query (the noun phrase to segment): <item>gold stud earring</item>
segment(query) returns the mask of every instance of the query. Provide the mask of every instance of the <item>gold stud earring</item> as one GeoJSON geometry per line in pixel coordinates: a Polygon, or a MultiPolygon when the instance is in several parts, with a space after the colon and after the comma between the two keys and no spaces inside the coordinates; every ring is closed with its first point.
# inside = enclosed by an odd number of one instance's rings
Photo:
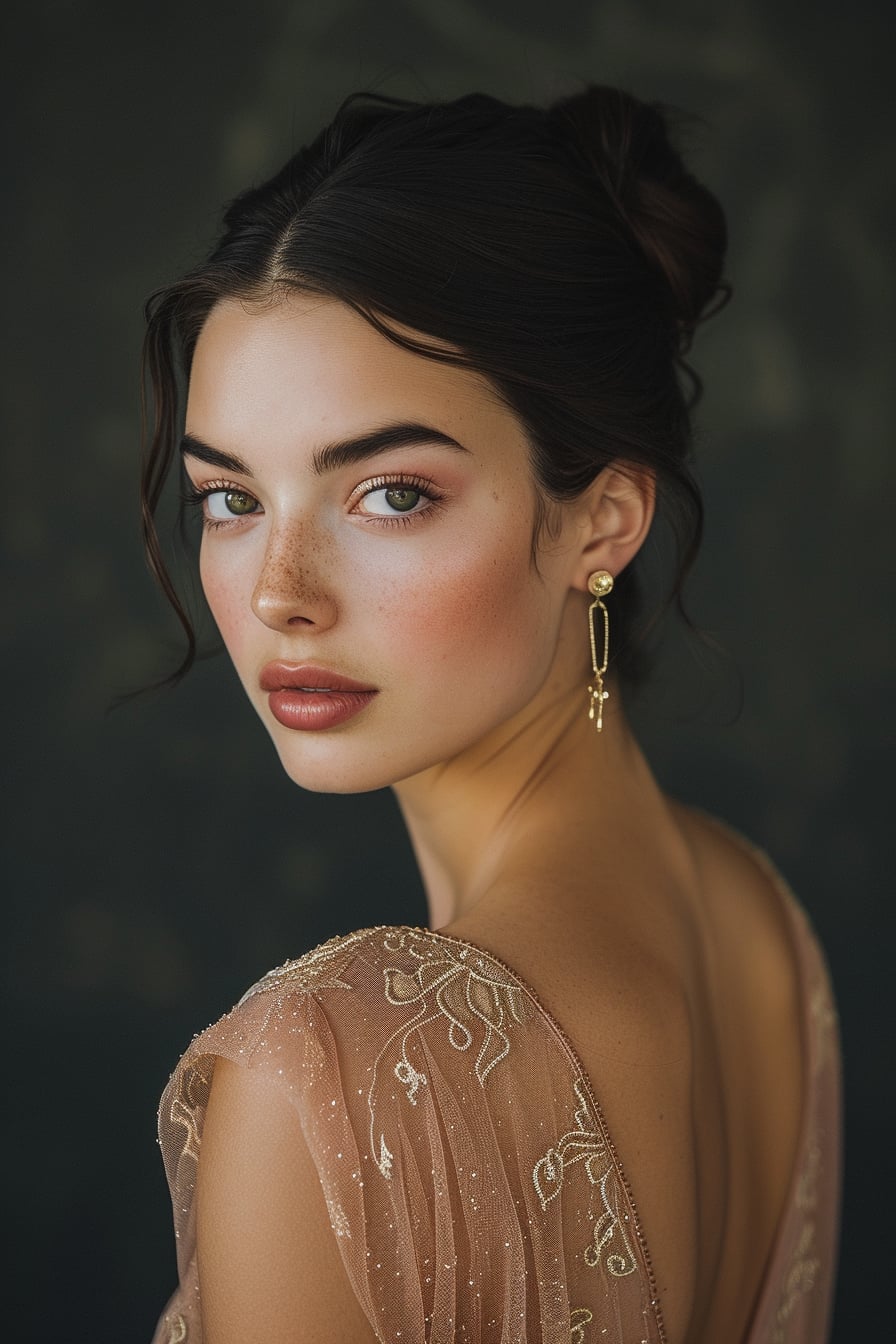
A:
{"type": "Polygon", "coordinates": [[[590,699],[588,717],[595,722],[596,731],[601,733],[603,722],[603,703],[610,694],[604,690],[603,678],[607,670],[609,645],[609,622],[607,609],[602,599],[612,591],[614,584],[613,575],[602,569],[590,575],[587,586],[594,599],[588,611],[589,636],[592,662],[592,681],[587,688],[590,699]],[[601,658],[598,662],[598,642],[595,632],[595,611],[602,613],[602,625],[601,658]]]}

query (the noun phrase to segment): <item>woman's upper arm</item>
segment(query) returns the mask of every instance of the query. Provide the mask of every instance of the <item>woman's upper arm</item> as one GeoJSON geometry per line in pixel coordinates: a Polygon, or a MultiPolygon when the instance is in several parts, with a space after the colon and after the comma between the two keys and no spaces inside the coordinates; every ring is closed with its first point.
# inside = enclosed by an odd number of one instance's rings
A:
{"type": "Polygon", "coordinates": [[[220,1058],[216,1061],[198,1164],[196,1200],[198,1270],[206,1344],[303,1344],[332,1337],[349,1344],[370,1344],[376,1337],[350,1286],[331,1225],[318,1174],[307,1147],[297,1115],[274,1075],[220,1058]]]}

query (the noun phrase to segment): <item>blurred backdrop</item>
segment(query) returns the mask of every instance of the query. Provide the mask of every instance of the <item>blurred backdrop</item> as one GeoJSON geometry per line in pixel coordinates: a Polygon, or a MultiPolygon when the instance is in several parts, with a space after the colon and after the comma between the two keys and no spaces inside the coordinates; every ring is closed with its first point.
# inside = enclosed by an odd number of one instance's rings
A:
{"type": "Polygon", "coordinates": [[[891,740],[894,351],[893,185],[892,6],[814,0],[550,0],[252,0],[252,4],[38,0],[17,8],[5,44],[11,127],[5,169],[4,539],[9,573],[2,626],[7,703],[4,861],[7,1029],[12,1058],[4,1170],[14,1247],[3,1334],[22,1341],[146,1343],[176,1276],[168,1199],[154,1134],[157,1097],[189,1036],[222,1013],[261,972],[330,935],[364,923],[424,920],[422,894],[390,795],[326,799],[291,786],[222,656],[203,661],[180,689],[107,711],[116,693],[149,682],[177,658],[177,629],[143,569],[136,504],[141,300],[200,256],[216,229],[220,203],[273,169],[328,119],[345,93],[364,86],[412,97],[451,97],[475,88],[516,100],[546,101],[591,79],[685,106],[704,118],[690,157],[728,208],[735,301],[695,347],[707,390],[700,416],[700,470],[709,503],[706,548],[691,591],[694,616],[730,653],[715,672],[675,639],[638,717],[644,742],[665,785],[720,814],[768,848],[803,898],[827,948],[841,1008],[847,1083],[847,1187],[835,1340],[882,1338],[890,1251],[879,1174],[893,1124],[891,844],[891,740]]]}

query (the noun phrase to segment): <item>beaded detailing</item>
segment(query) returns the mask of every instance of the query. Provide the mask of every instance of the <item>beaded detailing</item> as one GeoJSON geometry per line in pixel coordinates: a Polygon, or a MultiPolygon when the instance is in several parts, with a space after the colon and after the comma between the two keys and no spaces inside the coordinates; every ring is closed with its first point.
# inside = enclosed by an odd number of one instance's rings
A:
{"type": "Polygon", "coordinates": [[[272,969],[249,989],[240,1000],[237,1008],[260,991],[275,991],[287,987],[311,992],[324,989],[352,990],[351,984],[341,978],[355,955],[355,944],[364,940],[364,931],[332,938],[299,958],[289,960],[279,967],[272,969]]]}
{"type": "MultiPolygon", "coordinates": [[[[243,995],[237,1008],[259,992],[293,986],[305,991],[328,988],[350,991],[352,986],[340,977],[353,958],[353,944],[361,936],[356,934],[332,939],[300,958],[289,961],[269,972],[243,995]]],[[[179,1165],[188,1162],[198,1164],[200,1141],[214,1068],[214,1054],[195,1058],[191,1068],[179,1071],[175,1076],[176,1086],[170,1099],[168,1114],[171,1124],[183,1127],[185,1135],[180,1148],[179,1165]]]]}

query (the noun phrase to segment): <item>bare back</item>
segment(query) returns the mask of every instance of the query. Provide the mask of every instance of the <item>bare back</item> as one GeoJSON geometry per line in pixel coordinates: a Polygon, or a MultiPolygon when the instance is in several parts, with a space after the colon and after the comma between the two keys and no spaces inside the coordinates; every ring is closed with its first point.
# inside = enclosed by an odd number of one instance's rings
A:
{"type": "Polygon", "coordinates": [[[620,883],[616,899],[587,906],[559,901],[553,928],[545,930],[541,913],[517,901],[512,920],[465,922],[464,933],[506,960],[531,986],[573,1044],[594,1087],[630,1182],[649,1243],[669,1344],[692,1344],[744,1337],[791,1181],[804,1101],[798,976],[788,919],[779,890],[745,845],[708,818],[679,805],[670,806],[676,835],[669,852],[646,845],[633,892],[620,883]],[[652,889],[644,875],[656,863],[652,889]]]}

